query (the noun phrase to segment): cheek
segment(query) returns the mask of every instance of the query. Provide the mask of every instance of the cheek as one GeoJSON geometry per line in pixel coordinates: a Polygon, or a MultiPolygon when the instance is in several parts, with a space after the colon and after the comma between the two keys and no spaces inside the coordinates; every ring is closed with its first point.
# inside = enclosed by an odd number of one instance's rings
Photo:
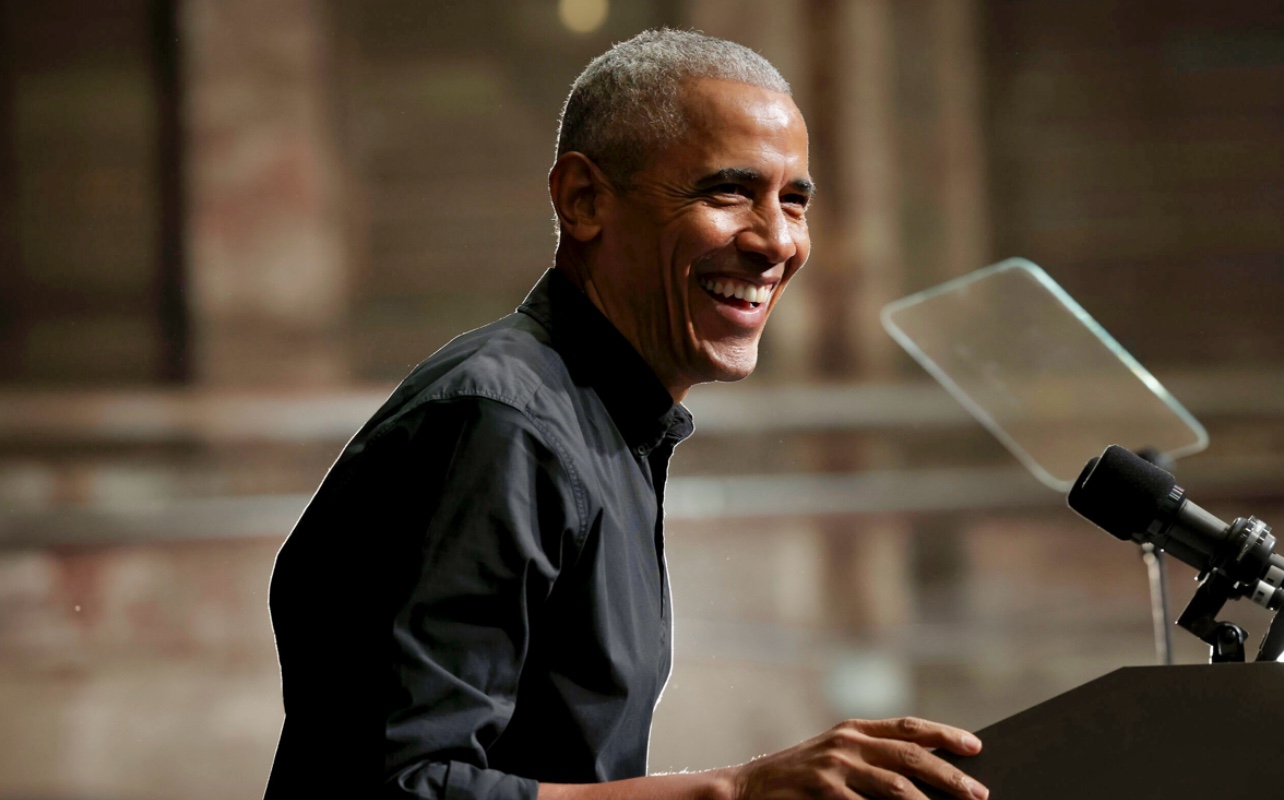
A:
{"type": "Polygon", "coordinates": [[[791,233],[796,249],[796,253],[789,266],[791,273],[795,273],[804,266],[810,255],[811,243],[809,231],[806,221],[801,219],[791,233]]]}
{"type": "Polygon", "coordinates": [[[694,215],[683,225],[677,245],[680,255],[684,255],[687,263],[710,255],[719,250],[732,245],[738,232],[744,229],[747,224],[741,215],[730,209],[703,209],[700,213],[694,215]]]}
{"type": "Polygon", "coordinates": [[[790,284],[792,280],[805,264],[808,254],[808,248],[804,243],[799,245],[797,257],[790,262],[786,269],[780,286],[773,296],[771,305],[773,308],[785,289],[790,284]]]}
{"type": "Polygon", "coordinates": [[[797,259],[799,268],[803,265],[809,256],[811,244],[809,231],[807,223],[805,219],[798,221],[794,234],[794,239],[798,252],[797,259]]]}

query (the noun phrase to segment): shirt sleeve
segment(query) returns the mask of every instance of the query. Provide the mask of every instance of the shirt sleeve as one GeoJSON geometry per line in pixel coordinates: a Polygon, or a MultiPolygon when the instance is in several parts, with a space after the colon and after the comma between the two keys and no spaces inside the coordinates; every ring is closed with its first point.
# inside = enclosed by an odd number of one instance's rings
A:
{"type": "Polygon", "coordinates": [[[452,800],[534,800],[537,782],[489,768],[487,750],[503,733],[511,717],[534,624],[566,558],[571,558],[579,534],[574,479],[550,442],[522,412],[497,401],[469,398],[433,404],[404,435],[408,440],[411,496],[403,499],[424,512],[405,516],[416,528],[408,539],[390,607],[393,612],[390,669],[386,711],[385,796],[452,800]]]}

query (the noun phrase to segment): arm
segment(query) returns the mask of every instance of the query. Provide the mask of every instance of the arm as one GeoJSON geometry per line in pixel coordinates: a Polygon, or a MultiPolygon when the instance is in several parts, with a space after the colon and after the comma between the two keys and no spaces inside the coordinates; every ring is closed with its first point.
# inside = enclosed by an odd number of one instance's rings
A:
{"type": "Polygon", "coordinates": [[[945,790],[960,800],[986,800],[988,790],[927,750],[938,747],[962,755],[975,755],[982,745],[971,733],[952,727],[913,718],[891,720],[849,720],[812,739],[775,754],[766,755],[742,765],[698,773],[653,776],[597,785],[540,785],[538,800],[814,800],[858,800],[865,798],[927,800],[907,777],[913,777],[945,790]]]}
{"type": "Polygon", "coordinates": [[[280,664],[286,717],[265,795],[268,800],[319,797],[424,798],[430,800],[536,800],[537,782],[495,768],[487,752],[509,727],[532,630],[563,564],[576,557],[582,542],[582,515],[566,467],[522,413],[500,402],[463,397],[393,411],[353,437],[278,554],[271,582],[270,605],[280,664]]]}
{"type": "Polygon", "coordinates": [[[421,485],[413,500],[419,519],[411,519],[412,544],[402,555],[409,573],[404,596],[389,598],[392,610],[391,671],[386,713],[385,795],[392,797],[534,798],[536,782],[489,769],[486,752],[505,731],[515,706],[519,679],[530,643],[531,626],[558,575],[563,551],[579,534],[574,493],[562,464],[519,411],[491,400],[453,401],[433,410],[410,436],[410,453],[423,452],[422,462],[407,465],[421,485]]]}

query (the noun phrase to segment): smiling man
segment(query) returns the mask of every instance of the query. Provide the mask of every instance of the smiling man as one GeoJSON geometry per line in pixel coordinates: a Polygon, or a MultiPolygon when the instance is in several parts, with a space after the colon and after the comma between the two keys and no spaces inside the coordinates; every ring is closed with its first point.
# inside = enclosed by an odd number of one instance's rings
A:
{"type": "Polygon", "coordinates": [[[555,266],[579,287],[640,354],[676,402],[696,383],[745,378],[756,365],[758,342],[770,312],[789,281],[806,260],[810,247],[805,214],[812,192],[807,163],[807,127],[778,76],[770,87],[719,77],[691,77],[675,87],[664,113],[681,120],[681,130],[669,141],[629,143],[655,155],[643,168],[625,175],[607,155],[600,167],[589,153],[610,145],[581,144],[565,122],[549,184],[562,230],[555,266]]]}
{"type": "Polygon", "coordinates": [[[812,197],[805,124],[777,70],[750,49],[690,32],[650,31],[618,45],[592,62],[571,88],[549,184],[560,232],[555,261],[514,315],[457,338],[418,367],[349,443],[278,556],[270,599],[282,671],[286,716],[267,797],[401,797],[515,800],[788,800],[792,798],[923,798],[907,777],[919,778],[962,798],[985,798],[985,790],[929,751],[933,747],[974,754],[981,744],[965,731],[916,719],[843,722],[812,740],[735,767],[694,774],[646,776],[646,757],[653,709],[671,669],[671,614],[662,529],[665,476],[674,447],[693,430],[681,400],[697,382],[738,380],[753,372],[763,326],[810,251],[805,214],[812,197]]]}

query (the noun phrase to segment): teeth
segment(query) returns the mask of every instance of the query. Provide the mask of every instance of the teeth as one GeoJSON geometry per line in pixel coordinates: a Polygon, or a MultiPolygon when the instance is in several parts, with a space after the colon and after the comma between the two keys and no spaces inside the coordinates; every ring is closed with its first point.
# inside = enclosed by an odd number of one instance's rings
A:
{"type": "Polygon", "coordinates": [[[774,287],[760,286],[734,280],[709,280],[701,278],[700,285],[706,290],[723,297],[739,299],[756,305],[768,301],[772,293],[774,287]]]}

